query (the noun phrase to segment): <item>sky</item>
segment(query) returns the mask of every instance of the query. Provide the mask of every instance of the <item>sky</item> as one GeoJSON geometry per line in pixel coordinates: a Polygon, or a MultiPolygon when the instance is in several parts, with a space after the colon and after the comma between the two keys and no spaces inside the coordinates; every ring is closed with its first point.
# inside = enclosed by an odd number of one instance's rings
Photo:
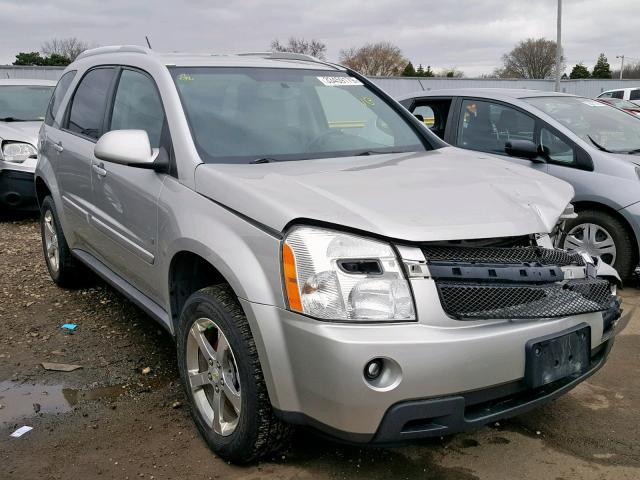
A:
{"type": "MultiPolygon", "coordinates": [[[[520,41],[529,37],[555,39],[557,0],[319,0],[225,0],[0,0],[0,64],[10,64],[19,51],[39,51],[42,43],[53,38],[75,37],[95,45],[130,44],[145,45],[144,35],[148,35],[155,50],[165,51],[231,53],[245,51],[266,51],[274,38],[285,42],[290,36],[318,39],[327,45],[327,59],[337,61],[341,49],[378,41],[389,41],[400,47],[404,55],[415,64],[430,65],[434,71],[456,67],[469,77],[490,73],[501,64],[500,58],[520,41]]],[[[624,54],[632,61],[640,61],[640,0],[563,0],[563,45],[568,71],[579,61],[591,67],[601,51],[607,56],[613,69],[620,67],[616,55],[624,54]]]]}

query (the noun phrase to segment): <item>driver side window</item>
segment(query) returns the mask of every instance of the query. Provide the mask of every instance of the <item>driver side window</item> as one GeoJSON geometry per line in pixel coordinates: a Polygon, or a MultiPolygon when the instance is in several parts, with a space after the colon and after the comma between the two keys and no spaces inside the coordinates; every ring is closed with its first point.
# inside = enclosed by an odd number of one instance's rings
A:
{"type": "Polygon", "coordinates": [[[575,159],[574,150],[572,146],[549,130],[543,127],[540,133],[540,145],[547,158],[550,162],[566,165],[570,165],[575,163],[575,159]]]}

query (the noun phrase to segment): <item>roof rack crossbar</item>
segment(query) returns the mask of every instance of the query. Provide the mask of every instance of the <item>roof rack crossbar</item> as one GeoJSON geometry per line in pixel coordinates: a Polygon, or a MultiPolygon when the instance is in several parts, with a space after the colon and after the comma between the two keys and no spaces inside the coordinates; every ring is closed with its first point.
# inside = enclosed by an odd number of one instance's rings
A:
{"type": "Polygon", "coordinates": [[[239,56],[252,56],[276,60],[293,60],[310,62],[332,67],[337,70],[341,69],[336,65],[319,59],[310,55],[291,52],[244,52],[236,54],[239,56]]]}
{"type": "Polygon", "coordinates": [[[132,45],[126,45],[122,46],[107,46],[90,49],[83,52],[75,59],[77,60],[85,58],[92,56],[111,53],[133,53],[148,54],[149,49],[140,46],[132,45]]]}

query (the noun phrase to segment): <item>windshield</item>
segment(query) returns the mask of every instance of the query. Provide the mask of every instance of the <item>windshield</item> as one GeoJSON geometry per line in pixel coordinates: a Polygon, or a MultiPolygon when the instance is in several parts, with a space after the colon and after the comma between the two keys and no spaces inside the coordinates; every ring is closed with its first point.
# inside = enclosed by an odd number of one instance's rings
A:
{"type": "Polygon", "coordinates": [[[640,120],[616,108],[594,100],[578,97],[533,97],[524,99],[527,102],[541,110],[565,126],[588,143],[595,144],[605,150],[616,153],[622,153],[633,152],[640,149],[640,120]]]}
{"type": "Polygon", "coordinates": [[[242,163],[334,157],[394,152],[424,151],[425,147],[422,139],[412,126],[381,98],[355,78],[343,72],[272,68],[172,67],[171,71],[200,154],[204,162],[227,163],[242,163]]]}
{"type": "Polygon", "coordinates": [[[0,121],[42,121],[54,87],[52,86],[42,86],[6,85],[0,87],[0,121]]]}

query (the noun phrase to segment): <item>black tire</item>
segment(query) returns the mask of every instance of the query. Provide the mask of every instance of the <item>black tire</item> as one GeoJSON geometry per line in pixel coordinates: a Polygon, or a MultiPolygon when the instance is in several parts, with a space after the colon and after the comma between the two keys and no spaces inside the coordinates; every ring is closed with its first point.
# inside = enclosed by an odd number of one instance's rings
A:
{"type": "Polygon", "coordinates": [[[40,219],[40,223],[43,251],[46,265],[52,279],[59,286],[65,288],[77,288],[88,284],[93,277],[91,273],[79,260],[72,256],[62,229],[57,213],[54,202],[51,196],[47,196],[42,202],[40,219]],[[54,268],[48,255],[45,240],[45,218],[50,211],[55,228],[58,244],[59,263],[58,268],[54,268]]]}
{"type": "Polygon", "coordinates": [[[185,390],[191,404],[191,414],[201,435],[207,443],[211,450],[221,457],[234,463],[245,464],[281,450],[288,445],[293,428],[280,420],[275,416],[270,402],[255,344],[245,315],[232,289],[227,285],[218,285],[199,290],[190,296],[183,309],[177,331],[177,349],[179,370],[185,390]],[[202,318],[207,318],[213,320],[225,336],[231,348],[237,367],[241,390],[241,409],[236,428],[229,436],[223,436],[215,432],[197,408],[190,386],[186,362],[187,354],[187,343],[191,328],[195,321],[202,318]]]}
{"type": "MultiPolygon", "coordinates": [[[[638,264],[638,251],[635,238],[626,225],[619,219],[604,212],[597,210],[583,210],[578,212],[577,218],[568,220],[565,226],[565,232],[570,232],[575,227],[581,224],[590,223],[600,226],[606,230],[611,236],[616,248],[616,258],[613,266],[623,280],[631,278],[638,264]]],[[[563,245],[566,237],[566,233],[563,236],[560,244],[563,245]]]]}

